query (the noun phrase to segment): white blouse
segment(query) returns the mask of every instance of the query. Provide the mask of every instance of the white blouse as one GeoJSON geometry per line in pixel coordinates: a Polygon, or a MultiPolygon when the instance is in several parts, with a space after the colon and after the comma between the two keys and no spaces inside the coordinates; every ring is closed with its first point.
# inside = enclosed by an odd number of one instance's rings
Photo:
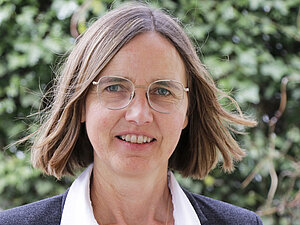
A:
{"type": "MultiPolygon", "coordinates": [[[[98,225],[98,224],[94,216],[91,202],[90,197],[90,178],[93,168],[93,164],[91,164],[72,184],[67,195],[62,215],[61,225],[98,225]]],[[[176,180],[172,172],[170,171],[168,172],[169,180],[168,184],[171,192],[172,197],[173,209],[173,217],[176,225],[201,225],[197,215],[193,207],[183,191],[176,180]]]]}

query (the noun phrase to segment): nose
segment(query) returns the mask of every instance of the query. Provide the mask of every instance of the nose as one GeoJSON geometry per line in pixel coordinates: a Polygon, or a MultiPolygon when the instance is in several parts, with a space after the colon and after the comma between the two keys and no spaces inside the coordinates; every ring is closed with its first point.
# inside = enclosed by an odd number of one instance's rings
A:
{"type": "Polygon", "coordinates": [[[148,101],[147,97],[143,91],[141,91],[138,93],[136,92],[131,102],[128,106],[126,112],[125,119],[129,122],[133,123],[139,126],[145,125],[151,123],[153,120],[153,113],[148,101]]]}

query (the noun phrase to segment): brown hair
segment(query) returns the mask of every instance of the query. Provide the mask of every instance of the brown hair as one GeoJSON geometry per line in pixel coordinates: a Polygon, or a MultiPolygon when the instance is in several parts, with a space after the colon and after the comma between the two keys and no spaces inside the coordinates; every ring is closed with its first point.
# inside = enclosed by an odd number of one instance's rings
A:
{"type": "Polygon", "coordinates": [[[141,33],[152,31],[160,33],[175,46],[185,64],[186,69],[187,83],[190,90],[188,94],[189,101],[188,114],[189,121],[188,125],[183,131],[175,151],[169,160],[169,167],[180,172],[183,176],[192,176],[198,178],[204,178],[215,165],[221,152],[223,160],[223,168],[228,171],[233,170],[233,160],[241,160],[244,154],[230,133],[233,130],[229,124],[239,124],[248,126],[255,125],[255,122],[243,118],[243,114],[238,115],[227,112],[220,104],[218,100],[220,94],[226,97],[231,98],[218,90],[209,74],[201,63],[191,42],[183,30],[177,22],[161,10],[153,9],[146,5],[134,3],[136,4],[129,4],[109,12],[98,20],[83,34],[77,39],[74,47],[64,64],[56,83],[53,100],[38,130],[34,135],[34,142],[32,146],[32,159],[34,166],[40,168],[45,172],[58,178],[67,174],[73,174],[75,169],[79,167],[85,167],[93,161],[93,149],[90,143],[85,130],[85,124],[81,122],[81,113],[85,98],[91,83],[119,50],[134,37],[141,33]]]}

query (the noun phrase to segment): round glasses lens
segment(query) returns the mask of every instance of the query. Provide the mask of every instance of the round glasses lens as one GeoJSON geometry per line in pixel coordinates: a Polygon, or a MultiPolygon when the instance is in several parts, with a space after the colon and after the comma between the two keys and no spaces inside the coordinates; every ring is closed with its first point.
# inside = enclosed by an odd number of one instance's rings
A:
{"type": "Polygon", "coordinates": [[[128,80],[123,78],[117,77],[103,77],[99,80],[98,89],[98,94],[100,99],[100,103],[104,106],[110,109],[121,109],[125,107],[129,104],[133,90],[134,88],[132,83],[128,80]]]}
{"type": "Polygon", "coordinates": [[[165,113],[171,113],[179,107],[181,103],[184,96],[183,86],[180,82],[165,80],[167,81],[157,81],[152,83],[149,87],[148,92],[149,102],[152,108],[156,110],[157,111],[165,113]]]}

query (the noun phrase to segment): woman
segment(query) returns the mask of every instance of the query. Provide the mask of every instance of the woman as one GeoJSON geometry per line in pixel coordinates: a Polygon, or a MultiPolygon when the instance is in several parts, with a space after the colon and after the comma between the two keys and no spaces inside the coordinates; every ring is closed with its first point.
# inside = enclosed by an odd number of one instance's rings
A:
{"type": "Polygon", "coordinates": [[[230,134],[230,124],[252,126],[256,123],[243,118],[242,114],[235,115],[225,111],[218,102],[219,94],[224,95],[215,86],[209,75],[199,60],[193,46],[181,27],[169,16],[159,10],[150,8],[146,5],[134,4],[115,9],[96,21],[77,41],[65,64],[58,79],[53,102],[43,123],[35,135],[35,141],[32,147],[32,159],[35,166],[58,178],[66,174],[73,174],[77,168],[88,167],[74,182],[65,194],[0,213],[0,224],[73,224],[131,224],[165,224],[188,225],[211,224],[263,224],[255,213],[225,203],[188,192],[179,186],[170,170],[176,170],[184,176],[191,176],[195,178],[204,178],[215,165],[220,153],[223,158],[223,168],[228,171],[233,170],[233,160],[239,160],[245,155],[230,134]]]}

